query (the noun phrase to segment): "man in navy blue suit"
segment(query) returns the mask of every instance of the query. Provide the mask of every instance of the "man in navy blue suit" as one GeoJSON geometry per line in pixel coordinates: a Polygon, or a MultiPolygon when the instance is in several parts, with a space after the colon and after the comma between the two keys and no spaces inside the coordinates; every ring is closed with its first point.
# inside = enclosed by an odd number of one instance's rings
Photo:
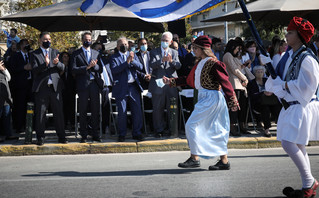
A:
{"type": "Polygon", "coordinates": [[[92,45],[91,34],[87,32],[82,35],[82,40],[83,46],[72,54],[71,63],[72,71],[75,76],[76,80],[76,87],[79,98],[80,122],[80,130],[81,138],[80,143],[87,143],[88,128],[87,123],[87,110],[89,102],[88,99],[90,99],[91,122],[92,132],[92,140],[97,142],[101,142],[101,138],[98,132],[99,123],[100,119],[99,120],[100,98],[99,100],[100,89],[98,83],[97,83],[101,73],[102,73],[102,67],[98,63],[99,59],[99,52],[89,47],[92,45]]]}
{"type": "Polygon", "coordinates": [[[117,49],[120,51],[111,57],[110,64],[111,69],[113,77],[113,85],[112,94],[115,98],[118,109],[118,123],[119,133],[118,142],[124,142],[127,130],[127,104],[129,104],[131,110],[133,123],[133,129],[132,134],[133,138],[140,141],[144,140],[141,131],[143,124],[142,116],[141,101],[140,94],[143,90],[140,84],[137,74],[137,70],[142,70],[143,66],[138,60],[133,51],[128,52],[128,43],[126,38],[119,38],[117,42],[117,49]]]}
{"type": "Polygon", "coordinates": [[[24,131],[26,118],[27,102],[32,102],[32,77],[31,73],[32,67],[30,63],[30,56],[29,52],[30,48],[29,43],[27,39],[21,39],[18,45],[19,51],[13,54],[11,60],[11,73],[12,77],[11,84],[11,88],[12,96],[14,104],[12,111],[12,116],[14,127],[18,133],[24,131]]]}

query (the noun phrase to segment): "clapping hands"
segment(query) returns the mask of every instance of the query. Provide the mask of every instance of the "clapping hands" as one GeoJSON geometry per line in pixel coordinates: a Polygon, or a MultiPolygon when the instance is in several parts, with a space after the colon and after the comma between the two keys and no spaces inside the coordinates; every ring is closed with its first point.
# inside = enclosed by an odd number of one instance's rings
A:
{"type": "Polygon", "coordinates": [[[172,58],[171,54],[168,53],[166,57],[165,55],[162,59],[163,62],[169,61],[167,62],[172,62],[172,58]]]}
{"type": "Polygon", "coordinates": [[[134,59],[134,52],[132,51],[130,51],[130,53],[128,57],[127,58],[127,63],[131,63],[134,59]]]}
{"type": "Polygon", "coordinates": [[[87,70],[95,66],[96,65],[98,60],[97,59],[95,60],[91,60],[90,64],[87,66],[87,70]]]}
{"type": "Polygon", "coordinates": [[[0,71],[4,71],[6,69],[4,65],[4,62],[2,60],[0,63],[0,71]]]}

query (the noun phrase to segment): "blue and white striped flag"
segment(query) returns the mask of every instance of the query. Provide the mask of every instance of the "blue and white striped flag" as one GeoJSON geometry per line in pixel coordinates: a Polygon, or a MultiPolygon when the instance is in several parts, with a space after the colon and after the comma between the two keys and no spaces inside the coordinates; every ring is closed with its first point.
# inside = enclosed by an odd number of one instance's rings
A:
{"type": "Polygon", "coordinates": [[[3,33],[4,32],[8,39],[11,39],[9,32],[5,31],[7,30],[2,29],[3,33]]]}
{"type": "MultiPolygon", "coordinates": [[[[120,6],[125,8],[133,13],[142,19],[149,22],[166,22],[189,17],[196,13],[209,10],[218,6],[226,2],[228,0],[112,0],[112,2],[120,6]]],[[[103,6],[98,8],[97,4],[98,5],[105,5],[105,0],[87,0],[81,5],[81,10],[86,13],[92,13],[91,10],[96,10],[97,13],[103,6]],[[90,5],[89,9],[82,9],[83,4],[90,5]],[[95,8],[97,9],[91,9],[91,6],[95,8]]]]}
{"type": "Polygon", "coordinates": [[[96,13],[100,11],[106,4],[108,0],[85,0],[82,4],[80,8],[81,11],[85,13],[96,13]]]}

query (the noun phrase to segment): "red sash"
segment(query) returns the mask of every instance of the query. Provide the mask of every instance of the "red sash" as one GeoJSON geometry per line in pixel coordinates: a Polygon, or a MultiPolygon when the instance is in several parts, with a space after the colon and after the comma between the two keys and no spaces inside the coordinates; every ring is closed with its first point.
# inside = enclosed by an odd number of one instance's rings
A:
{"type": "Polygon", "coordinates": [[[197,67],[198,64],[196,64],[192,69],[187,77],[186,81],[188,85],[192,87],[193,88],[195,88],[195,71],[197,67]]]}

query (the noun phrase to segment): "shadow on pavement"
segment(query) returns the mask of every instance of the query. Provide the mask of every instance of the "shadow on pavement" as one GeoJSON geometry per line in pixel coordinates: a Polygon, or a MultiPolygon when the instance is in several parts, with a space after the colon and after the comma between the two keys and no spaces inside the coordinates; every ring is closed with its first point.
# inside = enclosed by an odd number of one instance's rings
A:
{"type": "Polygon", "coordinates": [[[23,175],[21,176],[28,177],[44,177],[51,176],[72,177],[95,177],[116,176],[146,176],[153,175],[174,174],[187,174],[193,172],[207,171],[205,170],[207,169],[164,169],[162,170],[143,170],[125,171],[121,171],[101,172],[79,172],[73,171],[53,172],[40,172],[37,174],[33,174],[23,175]]]}

